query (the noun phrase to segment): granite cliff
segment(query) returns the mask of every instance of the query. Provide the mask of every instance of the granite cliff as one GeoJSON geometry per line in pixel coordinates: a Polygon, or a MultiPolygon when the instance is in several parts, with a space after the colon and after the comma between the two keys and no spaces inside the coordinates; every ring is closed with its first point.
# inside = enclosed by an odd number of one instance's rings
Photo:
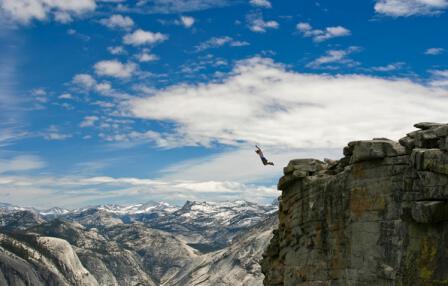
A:
{"type": "Polygon", "coordinates": [[[274,286],[357,285],[448,285],[448,124],[421,123],[414,125],[418,130],[411,132],[397,142],[383,138],[351,142],[344,149],[344,157],[338,161],[306,159],[292,160],[284,170],[284,176],[279,180],[278,189],[282,191],[279,214],[279,226],[263,256],[262,270],[265,275],[264,285],[274,286]]]}

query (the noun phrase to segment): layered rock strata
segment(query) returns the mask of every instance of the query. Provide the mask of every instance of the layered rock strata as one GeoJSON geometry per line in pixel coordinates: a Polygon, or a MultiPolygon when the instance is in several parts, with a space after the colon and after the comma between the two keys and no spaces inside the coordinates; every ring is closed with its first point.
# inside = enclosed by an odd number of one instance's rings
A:
{"type": "Polygon", "coordinates": [[[448,124],[420,123],[414,126],[420,130],[412,132],[397,142],[383,138],[371,140],[350,142],[344,149],[344,157],[338,161],[306,159],[292,160],[284,170],[284,176],[279,180],[278,188],[282,193],[280,201],[279,224],[261,262],[265,276],[264,285],[276,286],[353,285],[448,285],[448,124]]]}

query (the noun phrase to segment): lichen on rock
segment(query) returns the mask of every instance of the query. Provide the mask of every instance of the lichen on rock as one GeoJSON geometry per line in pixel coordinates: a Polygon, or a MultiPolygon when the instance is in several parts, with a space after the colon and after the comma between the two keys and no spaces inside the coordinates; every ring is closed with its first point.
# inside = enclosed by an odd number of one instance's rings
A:
{"type": "Polygon", "coordinates": [[[284,175],[279,181],[278,188],[283,192],[280,199],[279,226],[262,258],[262,270],[265,275],[264,286],[363,285],[448,285],[448,124],[422,122],[414,126],[419,129],[408,134],[397,142],[384,138],[351,142],[344,149],[344,157],[338,161],[307,159],[292,160],[284,170],[284,175]]]}

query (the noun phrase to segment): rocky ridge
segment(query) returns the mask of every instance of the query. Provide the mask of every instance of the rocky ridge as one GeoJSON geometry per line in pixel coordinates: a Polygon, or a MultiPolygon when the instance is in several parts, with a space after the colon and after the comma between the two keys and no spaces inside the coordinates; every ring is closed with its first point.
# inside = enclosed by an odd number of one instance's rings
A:
{"type": "Polygon", "coordinates": [[[279,225],[265,253],[261,265],[265,276],[264,285],[274,286],[371,285],[448,285],[448,124],[420,123],[415,125],[418,130],[411,132],[397,142],[384,138],[351,142],[344,149],[344,157],[338,161],[306,159],[292,160],[284,169],[284,176],[279,180],[278,189],[282,191],[279,214],[279,225]]]}

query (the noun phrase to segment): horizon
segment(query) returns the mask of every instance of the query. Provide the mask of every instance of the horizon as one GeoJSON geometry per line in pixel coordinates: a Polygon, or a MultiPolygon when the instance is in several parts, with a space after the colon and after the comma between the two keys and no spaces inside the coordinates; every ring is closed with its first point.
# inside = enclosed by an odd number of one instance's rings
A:
{"type": "Polygon", "coordinates": [[[421,0],[325,1],[308,0],[297,3],[275,0],[149,0],[134,1],[122,0],[44,1],[0,0],[0,202],[46,209],[50,207],[76,208],[80,206],[110,204],[133,204],[143,201],[164,201],[174,204],[187,201],[227,201],[244,200],[261,204],[270,202],[279,196],[276,184],[289,160],[300,158],[340,159],[343,148],[349,141],[385,137],[396,140],[413,130],[413,124],[420,122],[448,122],[448,36],[448,0],[426,1],[421,0]],[[255,151],[256,143],[261,146],[265,155],[275,166],[263,166],[255,151]]]}
{"type": "Polygon", "coordinates": [[[245,200],[237,200],[229,201],[231,200],[223,201],[190,201],[188,200],[180,204],[173,204],[162,201],[151,201],[129,204],[116,204],[112,203],[93,205],[88,205],[80,206],[76,208],[66,208],[60,207],[56,205],[48,208],[38,208],[30,206],[20,205],[16,205],[8,203],[0,202],[0,209],[7,207],[15,207],[22,208],[26,210],[31,209],[38,211],[41,213],[57,208],[69,211],[81,211],[94,208],[109,206],[127,207],[134,206],[150,204],[151,203],[157,205],[161,205],[165,204],[171,207],[175,207],[180,209],[189,203],[208,204],[218,204],[233,203],[235,204],[241,202],[248,203],[252,203],[261,206],[272,206],[276,199],[275,199],[270,203],[258,203],[245,200]]]}

